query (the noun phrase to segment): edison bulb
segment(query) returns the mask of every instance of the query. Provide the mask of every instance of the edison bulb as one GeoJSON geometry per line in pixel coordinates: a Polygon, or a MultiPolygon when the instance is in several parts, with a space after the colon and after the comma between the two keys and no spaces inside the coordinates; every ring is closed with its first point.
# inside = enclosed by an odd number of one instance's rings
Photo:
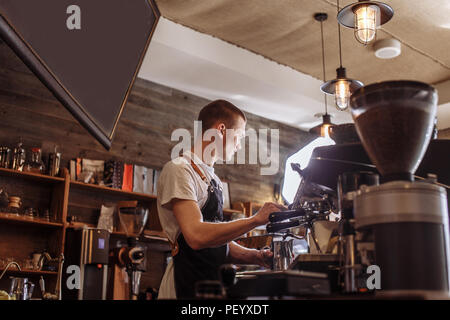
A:
{"type": "Polygon", "coordinates": [[[321,128],[321,137],[329,138],[329,133],[330,125],[328,124],[323,124],[321,128]]]}
{"type": "Polygon", "coordinates": [[[379,26],[380,20],[380,10],[378,6],[374,5],[361,5],[355,9],[354,15],[355,19],[355,36],[357,40],[361,43],[365,45],[369,43],[375,39],[376,34],[376,30],[379,26]]]}
{"type": "Polygon", "coordinates": [[[339,110],[344,110],[348,108],[351,92],[350,94],[350,89],[348,81],[342,80],[340,80],[336,82],[335,93],[335,99],[336,105],[339,110]]]}

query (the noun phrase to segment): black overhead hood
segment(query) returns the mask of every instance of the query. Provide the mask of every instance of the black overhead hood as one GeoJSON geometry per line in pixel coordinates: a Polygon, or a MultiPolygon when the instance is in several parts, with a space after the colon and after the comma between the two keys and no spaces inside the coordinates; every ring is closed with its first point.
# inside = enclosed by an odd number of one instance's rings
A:
{"type": "Polygon", "coordinates": [[[37,1],[23,0],[0,0],[0,35],[3,39],[70,112],[106,149],[110,149],[113,136],[127,99],[138,72],[159,18],[160,14],[153,0],[41,0],[37,1]]]}

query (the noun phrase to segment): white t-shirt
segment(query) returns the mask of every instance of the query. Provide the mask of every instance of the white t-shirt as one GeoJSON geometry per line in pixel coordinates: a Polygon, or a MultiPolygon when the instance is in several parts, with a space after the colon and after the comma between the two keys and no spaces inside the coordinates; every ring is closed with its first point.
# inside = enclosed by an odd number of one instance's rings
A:
{"type": "MultiPolygon", "coordinates": [[[[204,206],[208,196],[208,183],[202,180],[199,174],[191,167],[190,158],[197,165],[209,181],[213,179],[218,183],[220,188],[222,188],[222,184],[220,180],[214,173],[214,168],[205,164],[201,159],[191,152],[186,152],[183,157],[179,157],[167,163],[163,168],[158,179],[157,194],[157,205],[158,213],[161,225],[171,243],[175,243],[180,232],[180,228],[173,213],[171,205],[171,200],[176,198],[186,200],[192,200],[196,201],[200,209],[204,206]]],[[[173,259],[172,258],[167,267],[159,289],[158,299],[176,299],[173,259]]]]}

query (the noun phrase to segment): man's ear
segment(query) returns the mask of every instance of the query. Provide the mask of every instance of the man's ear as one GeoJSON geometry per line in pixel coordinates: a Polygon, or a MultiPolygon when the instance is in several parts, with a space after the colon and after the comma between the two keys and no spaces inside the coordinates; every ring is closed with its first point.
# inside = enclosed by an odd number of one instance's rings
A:
{"type": "Polygon", "coordinates": [[[218,127],[218,129],[221,133],[223,136],[225,133],[225,128],[226,130],[225,124],[221,123],[220,123],[218,127]]]}

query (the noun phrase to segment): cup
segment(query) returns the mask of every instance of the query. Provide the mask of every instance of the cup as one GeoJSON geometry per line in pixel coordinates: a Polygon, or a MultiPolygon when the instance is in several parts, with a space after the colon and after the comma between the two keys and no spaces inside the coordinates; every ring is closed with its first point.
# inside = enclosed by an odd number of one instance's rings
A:
{"type": "Polygon", "coordinates": [[[32,260],[33,270],[40,270],[41,268],[40,264],[39,266],[39,261],[41,257],[41,253],[33,253],[32,256],[32,260]]]}
{"type": "Polygon", "coordinates": [[[31,282],[28,282],[28,278],[25,278],[11,277],[11,282],[9,295],[11,296],[15,296],[16,300],[27,300],[31,298],[34,288],[35,285],[31,282]]]}
{"type": "Polygon", "coordinates": [[[295,257],[293,248],[293,244],[294,238],[285,239],[284,237],[274,237],[272,241],[273,257],[273,264],[272,269],[275,271],[283,271],[288,269],[290,265],[293,261],[295,257]]]}

